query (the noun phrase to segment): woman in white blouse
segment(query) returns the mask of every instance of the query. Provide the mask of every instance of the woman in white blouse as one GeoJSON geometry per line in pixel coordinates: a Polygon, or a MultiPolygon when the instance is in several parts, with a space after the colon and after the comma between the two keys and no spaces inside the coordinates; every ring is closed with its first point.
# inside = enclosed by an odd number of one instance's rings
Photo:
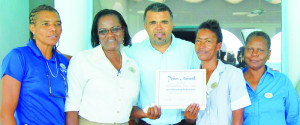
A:
{"type": "Polygon", "coordinates": [[[94,19],[92,27],[92,39],[91,41],[93,49],[81,52],[73,57],[71,59],[68,71],[68,77],[69,89],[68,94],[69,96],[66,101],[65,110],[67,114],[66,121],[67,124],[80,124],[89,125],[94,124],[98,125],[105,124],[114,124],[127,125],[129,120],[130,114],[133,107],[137,101],[139,88],[140,76],[139,70],[137,64],[132,59],[128,58],[122,50],[122,46],[130,46],[131,43],[127,25],[120,13],[114,10],[104,9],[97,13],[94,19]]]}

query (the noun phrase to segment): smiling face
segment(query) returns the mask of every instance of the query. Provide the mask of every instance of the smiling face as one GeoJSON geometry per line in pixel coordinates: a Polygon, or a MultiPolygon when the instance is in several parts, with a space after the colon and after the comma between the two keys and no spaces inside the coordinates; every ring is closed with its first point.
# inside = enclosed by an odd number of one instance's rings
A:
{"type": "Polygon", "coordinates": [[[101,44],[103,49],[106,50],[115,50],[119,51],[120,47],[120,45],[123,41],[124,37],[124,30],[123,30],[121,25],[119,22],[118,18],[114,15],[108,15],[101,17],[98,22],[98,33],[100,44],[101,44]],[[105,34],[103,34],[104,29],[105,30],[109,31],[105,34]]]}
{"type": "Polygon", "coordinates": [[[262,37],[258,36],[255,36],[251,38],[245,48],[245,61],[249,69],[256,70],[263,68],[266,62],[270,56],[271,52],[268,48],[267,44],[267,40],[262,37]]]}
{"type": "Polygon", "coordinates": [[[169,44],[171,41],[171,34],[174,24],[171,19],[170,13],[167,11],[155,12],[151,11],[147,11],[146,16],[146,18],[144,26],[145,29],[148,33],[150,40],[152,44],[157,46],[169,44]]]}
{"type": "Polygon", "coordinates": [[[216,34],[212,31],[208,29],[202,29],[198,30],[195,43],[195,49],[199,59],[204,62],[208,62],[213,60],[217,60],[217,53],[220,49],[222,45],[222,44],[220,41],[218,44],[217,39],[217,38],[216,34]]]}
{"type": "Polygon", "coordinates": [[[37,13],[37,17],[34,24],[30,24],[30,31],[34,34],[36,43],[48,46],[52,46],[56,44],[58,41],[60,37],[62,31],[60,18],[59,17],[55,11],[41,11],[37,13]]]}

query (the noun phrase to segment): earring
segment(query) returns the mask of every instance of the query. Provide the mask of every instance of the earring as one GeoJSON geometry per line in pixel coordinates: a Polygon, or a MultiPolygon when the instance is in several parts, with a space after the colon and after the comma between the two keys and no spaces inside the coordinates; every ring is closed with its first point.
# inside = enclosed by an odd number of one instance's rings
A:
{"type": "Polygon", "coordinates": [[[36,38],[35,34],[33,34],[33,38],[35,41],[36,38]]]}

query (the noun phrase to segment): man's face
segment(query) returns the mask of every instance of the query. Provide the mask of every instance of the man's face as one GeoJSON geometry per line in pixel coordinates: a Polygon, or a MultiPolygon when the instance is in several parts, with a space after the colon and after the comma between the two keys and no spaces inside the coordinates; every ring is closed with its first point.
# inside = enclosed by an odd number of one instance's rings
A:
{"type": "Polygon", "coordinates": [[[171,34],[174,24],[171,19],[170,14],[168,11],[164,11],[158,12],[149,11],[146,13],[146,17],[144,27],[145,29],[148,33],[150,40],[152,44],[158,46],[167,44],[171,42],[171,34]]]}

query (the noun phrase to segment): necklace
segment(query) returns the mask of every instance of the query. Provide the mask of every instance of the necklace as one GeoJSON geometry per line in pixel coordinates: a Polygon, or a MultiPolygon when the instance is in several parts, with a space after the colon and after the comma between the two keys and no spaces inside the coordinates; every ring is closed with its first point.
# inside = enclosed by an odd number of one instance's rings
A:
{"type": "Polygon", "coordinates": [[[117,75],[118,77],[121,72],[120,70],[122,65],[122,56],[120,54],[120,61],[119,68],[116,70],[118,71],[117,75]]]}
{"type": "Polygon", "coordinates": [[[46,63],[51,74],[55,79],[58,75],[57,61],[55,57],[55,61],[56,71],[57,71],[55,77],[53,74],[49,66],[48,61],[46,61],[46,63]]]}

